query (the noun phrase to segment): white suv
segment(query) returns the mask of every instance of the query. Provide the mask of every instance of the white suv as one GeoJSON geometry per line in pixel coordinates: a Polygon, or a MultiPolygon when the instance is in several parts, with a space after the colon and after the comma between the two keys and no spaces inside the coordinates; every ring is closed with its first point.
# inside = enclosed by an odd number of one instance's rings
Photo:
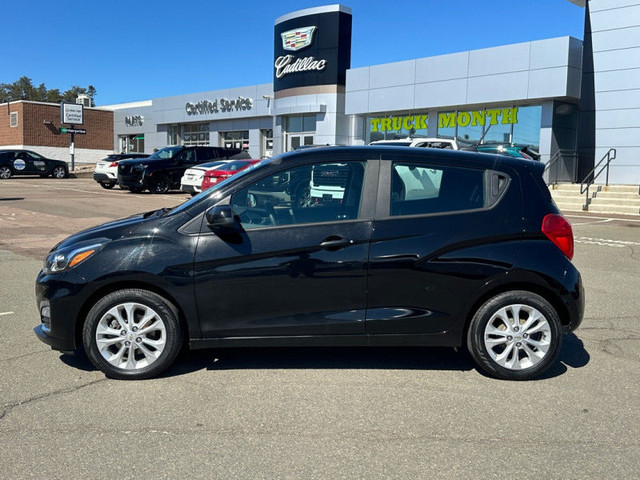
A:
{"type": "Polygon", "coordinates": [[[145,158],[149,156],[148,154],[132,153],[125,153],[121,154],[113,154],[98,162],[97,162],[93,177],[104,189],[112,189],[117,183],[118,162],[126,159],[141,158],[145,158]]]}

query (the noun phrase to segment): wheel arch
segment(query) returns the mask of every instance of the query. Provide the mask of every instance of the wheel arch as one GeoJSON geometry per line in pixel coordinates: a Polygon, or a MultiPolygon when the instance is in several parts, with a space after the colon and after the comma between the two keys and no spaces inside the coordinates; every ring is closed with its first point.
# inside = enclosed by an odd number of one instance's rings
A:
{"type": "Polygon", "coordinates": [[[176,310],[183,335],[184,344],[187,345],[191,336],[188,322],[184,310],[178,301],[170,294],[165,290],[153,284],[142,281],[123,281],[105,285],[93,292],[85,301],[79,310],[76,318],[74,334],[75,342],[78,347],[82,346],[82,342],[83,328],[88,314],[95,303],[105,296],[118,290],[131,289],[147,290],[160,296],[170,303],[176,310]]]}
{"type": "Polygon", "coordinates": [[[517,290],[522,291],[527,291],[539,295],[551,304],[558,314],[560,321],[563,326],[569,325],[571,320],[570,314],[568,309],[561,299],[552,289],[531,281],[515,281],[517,282],[502,283],[489,288],[483,292],[471,302],[465,313],[464,318],[465,319],[461,338],[463,343],[467,336],[468,330],[474,315],[483,304],[493,297],[503,293],[517,290]]]}

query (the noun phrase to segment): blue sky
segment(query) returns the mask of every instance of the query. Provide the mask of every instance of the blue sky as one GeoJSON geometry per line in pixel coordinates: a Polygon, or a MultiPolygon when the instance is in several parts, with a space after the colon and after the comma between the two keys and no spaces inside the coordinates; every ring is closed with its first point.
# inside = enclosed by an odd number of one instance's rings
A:
{"type": "MultiPolygon", "coordinates": [[[[274,20],[281,15],[301,9],[336,2],[299,0],[269,1],[168,0],[145,1],[97,0],[57,2],[49,0],[25,0],[21,2],[5,2],[0,33],[3,54],[0,63],[0,83],[13,82],[23,75],[32,78],[34,84],[65,90],[74,85],[85,87],[92,83],[97,89],[96,104],[102,105],[272,82],[273,32],[274,20]]],[[[353,9],[352,67],[364,66],[567,35],[583,38],[584,10],[565,0],[428,0],[400,2],[368,0],[344,0],[343,4],[353,9]]]]}

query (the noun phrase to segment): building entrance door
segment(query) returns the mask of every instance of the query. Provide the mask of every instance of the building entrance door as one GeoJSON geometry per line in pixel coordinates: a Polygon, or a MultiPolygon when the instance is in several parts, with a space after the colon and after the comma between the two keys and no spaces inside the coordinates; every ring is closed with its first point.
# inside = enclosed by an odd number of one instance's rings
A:
{"type": "Polygon", "coordinates": [[[314,139],[313,133],[302,133],[298,134],[287,134],[287,151],[291,151],[301,146],[309,145],[313,145],[313,137],[314,139]]]}

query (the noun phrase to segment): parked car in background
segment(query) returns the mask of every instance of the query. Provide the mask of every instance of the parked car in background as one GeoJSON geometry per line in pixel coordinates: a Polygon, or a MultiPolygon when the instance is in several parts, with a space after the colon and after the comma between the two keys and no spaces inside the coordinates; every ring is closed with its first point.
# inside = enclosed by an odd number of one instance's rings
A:
{"type": "Polygon", "coordinates": [[[97,162],[93,177],[104,189],[112,189],[117,183],[117,169],[119,161],[127,159],[140,158],[146,158],[150,155],[139,153],[124,153],[120,154],[113,154],[98,162],[97,162]]]}
{"type": "Polygon", "coordinates": [[[459,148],[458,142],[454,139],[438,138],[408,138],[404,139],[382,140],[371,142],[370,145],[385,146],[398,146],[415,147],[430,148],[447,149],[458,150],[459,148]]]}
{"type": "Polygon", "coordinates": [[[482,153],[488,153],[504,155],[519,158],[539,160],[539,154],[528,147],[515,146],[511,145],[493,144],[483,144],[477,146],[472,150],[482,153]]]}
{"type": "Polygon", "coordinates": [[[204,174],[201,186],[201,190],[204,191],[212,187],[226,179],[259,162],[260,160],[249,159],[251,160],[235,160],[223,163],[223,164],[210,169],[206,170],[204,174]]]}
{"type": "Polygon", "coordinates": [[[191,194],[192,196],[202,192],[202,183],[204,176],[207,171],[222,165],[227,162],[233,161],[231,160],[220,160],[218,161],[210,162],[198,165],[187,169],[184,173],[181,179],[181,185],[180,187],[183,192],[191,194]]]}
{"type": "Polygon", "coordinates": [[[198,164],[221,159],[235,159],[250,158],[249,153],[241,149],[232,148],[201,146],[173,146],[160,149],[149,157],[144,159],[134,159],[120,161],[118,167],[118,182],[120,186],[128,189],[133,192],[141,192],[146,189],[154,193],[165,193],[172,189],[179,189],[182,176],[187,169],[198,164]]]}
{"type": "Polygon", "coordinates": [[[520,381],[541,375],[555,362],[561,350],[563,333],[578,329],[584,315],[584,294],[580,274],[572,263],[573,237],[571,226],[555,205],[542,178],[544,164],[505,156],[422,148],[372,147],[317,148],[295,151],[264,160],[174,208],[143,213],[77,233],[53,247],[36,280],[36,296],[41,322],[35,329],[38,338],[55,349],[65,351],[84,350],[93,364],[111,378],[148,379],[168,368],[186,343],[190,348],[320,346],[412,346],[467,347],[479,367],[493,377],[520,381]],[[294,199],[295,186],[310,185],[312,174],[323,171],[323,178],[344,178],[341,202],[324,196],[313,202],[294,199]]]}
{"type": "Polygon", "coordinates": [[[46,158],[32,151],[27,150],[0,149],[0,179],[7,179],[14,175],[39,175],[43,177],[51,176],[55,178],[64,178],[68,176],[68,164],[64,161],[46,158]]]}

